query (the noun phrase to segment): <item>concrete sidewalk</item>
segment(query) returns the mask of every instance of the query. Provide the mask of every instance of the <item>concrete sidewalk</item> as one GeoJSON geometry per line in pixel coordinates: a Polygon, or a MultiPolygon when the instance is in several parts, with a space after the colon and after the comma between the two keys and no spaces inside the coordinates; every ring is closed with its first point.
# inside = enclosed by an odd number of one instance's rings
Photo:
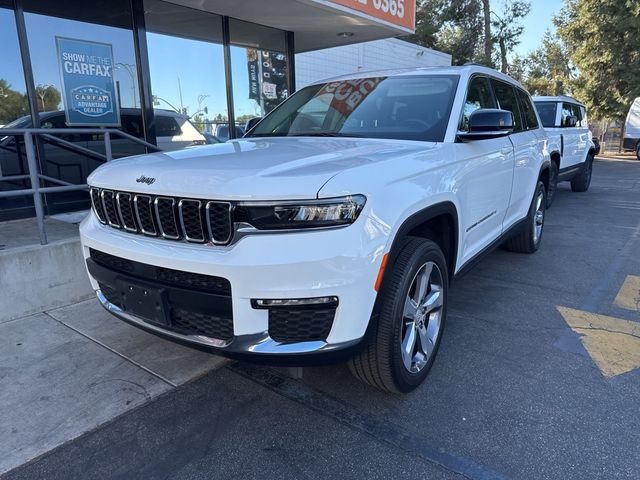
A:
{"type": "Polygon", "coordinates": [[[221,358],[177,345],[141,331],[118,320],[105,312],[95,298],[69,306],[26,317],[0,322],[0,336],[3,340],[0,352],[0,475],[144,403],[157,396],[223,365],[225,361],[221,358]]]}

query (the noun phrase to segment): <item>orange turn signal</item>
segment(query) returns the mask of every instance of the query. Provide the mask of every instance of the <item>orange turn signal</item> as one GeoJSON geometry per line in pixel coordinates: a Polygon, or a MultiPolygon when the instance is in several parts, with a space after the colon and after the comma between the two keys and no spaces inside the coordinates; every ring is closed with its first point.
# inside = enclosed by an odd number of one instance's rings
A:
{"type": "Polygon", "coordinates": [[[374,288],[376,292],[379,291],[383,277],[384,271],[385,270],[388,258],[388,253],[385,253],[383,257],[377,277],[374,288]]]}

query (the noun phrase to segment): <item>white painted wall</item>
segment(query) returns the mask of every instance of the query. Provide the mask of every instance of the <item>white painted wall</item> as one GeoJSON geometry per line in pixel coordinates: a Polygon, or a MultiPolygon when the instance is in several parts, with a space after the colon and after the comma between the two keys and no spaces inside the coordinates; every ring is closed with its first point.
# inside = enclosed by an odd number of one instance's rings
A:
{"type": "Polygon", "coordinates": [[[386,39],[301,53],[296,55],[296,89],[301,88],[313,82],[336,76],[362,71],[399,68],[434,66],[446,66],[451,65],[451,55],[420,46],[394,38],[386,39]]]}

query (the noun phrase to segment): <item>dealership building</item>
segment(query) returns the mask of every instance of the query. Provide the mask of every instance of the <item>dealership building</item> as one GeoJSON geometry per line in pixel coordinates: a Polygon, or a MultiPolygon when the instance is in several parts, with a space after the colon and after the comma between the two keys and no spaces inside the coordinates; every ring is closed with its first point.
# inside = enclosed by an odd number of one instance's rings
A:
{"type": "MultiPolygon", "coordinates": [[[[33,151],[43,186],[59,185],[49,179],[75,184],[85,184],[87,175],[106,159],[150,151],[150,144],[170,149],[207,141],[211,126],[232,124],[227,133],[232,139],[249,118],[264,115],[295,90],[299,74],[302,85],[336,74],[388,67],[449,64],[451,57],[392,38],[413,33],[415,20],[415,0],[177,0],[110,0],[53,2],[41,0],[0,0],[0,40],[3,52],[0,68],[0,123],[5,129],[0,135],[0,221],[34,216],[34,195],[7,196],[6,192],[31,189],[26,140],[6,129],[50,128],[54,135],[34,134],[33,151]],[[99,130],[104,128],[121,130],[131,136],[123,139],[112,134],[109,148],[99,130]],[[198,139],[188,138],[182,126],[186,122],[207,127],[192,130],[198,139]]],[[[87,207],[87,192],[61,190],[42,194],[44,213],[50,215],[87,207]]]]}

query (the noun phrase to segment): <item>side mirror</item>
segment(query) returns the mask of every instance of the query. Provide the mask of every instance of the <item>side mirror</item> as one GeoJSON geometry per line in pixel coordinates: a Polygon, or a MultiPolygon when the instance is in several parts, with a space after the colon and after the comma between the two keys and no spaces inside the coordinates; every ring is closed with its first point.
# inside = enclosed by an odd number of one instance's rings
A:
{"type": "Polygon", "coordinates": [[[570,115],[564,118],[563,127],[575,127],[577,124],[577,117],[573,115],[570,115]]]}
{"type": "Polygon", "coordinates": [[[262,118],[260,117],[256,117],[249,119],[246,123],[244,129],[245,133],[250,131],[256,124],[260,122],[262,118]]]}
{"type": "Polygon", "coordinates": [[[458,139],[465,142],[495,138],[508,135],[513,132],[514,124],[512,112],[506,110],[494,109],[478,109],[470,114],[468,126],[468,132],[458,132],[458,139]]]}

